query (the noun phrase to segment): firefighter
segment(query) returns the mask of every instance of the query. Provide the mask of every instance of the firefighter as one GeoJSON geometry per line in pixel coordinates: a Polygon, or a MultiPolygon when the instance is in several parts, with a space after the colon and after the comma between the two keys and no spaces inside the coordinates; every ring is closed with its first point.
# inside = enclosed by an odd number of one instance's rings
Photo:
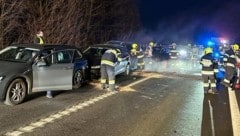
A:
{"type": "MultiPolygon", "coordinates": [[[[41,31],[38,31],[34,40],[34,43],[37,44],[43,45],[44,43],[43,35],[44,35],[43,31],[39,30],[41,31]]],[[[49,98],[53,98],[52,92],[51,91],[47,91],[46,97],[49,98]]]]}
{"type": "Polygon", "coordinates": [[[217,90],[216,87],[216,83],[215,74],[213,73],[217,72],[218,69],[216,68],[218,67],[217,62],[215,62],[213,55],[213,49],[209,47],[204,50],[204,54],[201,58],[200,63],[202,66],[202,75],[204,86],[204,94],[210,93],[209,89],[211,89],[211,93],[216,94],[217,90]],[[210,80],[210,84],[209,82],[210,80]]]}
{"type": "Polygon", "coordinates": [[[152,53],[154,45],[154,43],[152,42],[150,42],[146,49],[145,53],[146,55],[146,57],[151,58],[152,57],[152,53]]]}
{"type": "Polygon", "coordinates": [[[146,58],[146,62],[149,62],[147,63],[152,64],[152,59],[153,53],[152,55],[153,52],[154,42],[149,42],[149,43],[145,51],[146,58]]]}
{"type": "Polygon", "coordinates": [[[172,43],[172,48],[170,50],[169,54],[171,59],[177,59],[179,54],[177,50],[176,49],[176,43],[172,43]]]}
{"type": "Polygon", "coordinates": [[[139,48],[138,46],[137,51],[137,61],[138,59],[137,64],[138,69],[143,70],[145,65],[144,60],[144,54],[140,46],[139,48]]]}
{"type": "Polygon", "coordinates": [[[100,68],[101,76],[101,89],[103,89],[103,90],[107,88],[106,85],[108,80],[109,87],[109,91],[115,91],[115,64],[117,61],[121,61],[121,58],[118,56],[121,54],[117,54],[117,50],[113,49],[108,49],[103,55],[101,59],[101,70],[100,68]]]}
{"type": "Polygon", "coordinates": [[[137,69],[137,60],[138,62],[137,57],[138,51],[137,50],[138,46],[137,43],[133,43],[132,46],[130,53],[131,57],[131,70],[133,70],[137,69]]]}
{"type": "Polygon", "coordinates": [[[236,60],[237,56],[236,54],[239,50],[239,45],[237,44],[233,44],[235,45],[231,45],[231,48],[225,52],[224,63],[225,61],[225,75],[224,79],[221,83],[226,87],[231,87],[231,84],[235,74],[236,74],[236,65],[237,61],[236,60]]]}

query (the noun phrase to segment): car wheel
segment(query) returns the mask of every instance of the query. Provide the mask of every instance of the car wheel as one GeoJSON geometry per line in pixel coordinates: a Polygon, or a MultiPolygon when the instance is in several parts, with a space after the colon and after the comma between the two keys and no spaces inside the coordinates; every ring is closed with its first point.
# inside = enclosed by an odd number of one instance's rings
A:
{"type": "Polygon", "coordinates": [[[82,70],[78,70],[74,73],[73,80],[73,88],[76,89],[80,88],[83,84],[84,83],[83,78],[83,74],[82,70]]]}
{"type": "Polygon", "coordinates": [[[5,100],[5,104],[10,105],[15,105],[19,104],[23,101],[26,96],[27,91],[27,87],[25,83],[22,79],[16,79],[12,81],[9,86],[7,90],[6,98],[5,100]]]}
{"type": "Polygon", "coordinates": [[[130,74],[130,66],[129,63],[126,67],[126,69],[124,75],[129,76],[130,74]]]}

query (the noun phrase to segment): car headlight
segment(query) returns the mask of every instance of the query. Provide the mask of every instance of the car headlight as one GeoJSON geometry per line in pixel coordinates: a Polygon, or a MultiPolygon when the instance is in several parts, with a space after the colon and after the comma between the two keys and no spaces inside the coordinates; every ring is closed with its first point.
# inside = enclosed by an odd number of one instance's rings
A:
{"type": "Polygon", "coordinates": [[[183,50],[180,50],[179,53],[181,56],[186,56],[187,55],[187,51],[183,50]]]}
{"type": "Polygon", "coordinates": [[[0,83],[4,78],[6,76],[0,76],[0,83]]]}

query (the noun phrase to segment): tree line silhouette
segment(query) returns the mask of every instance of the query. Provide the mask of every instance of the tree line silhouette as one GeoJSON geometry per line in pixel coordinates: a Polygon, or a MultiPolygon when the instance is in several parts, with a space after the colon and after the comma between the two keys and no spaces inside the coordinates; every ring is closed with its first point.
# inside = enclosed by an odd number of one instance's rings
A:
{"type": "Polygon", "coordinates": [[[33,43],[34,36],[38,30],[43,30],[46,43],[59,44],[68,44],[83,48],[95,43],[102,43],[112,39],[125,40],[131,39],[135,32],[139,31],[140,25],[139,13],[134,0],[64,0],[0,0],[0,42],[1,44],[0,49],[13,43],[33,43]]]}

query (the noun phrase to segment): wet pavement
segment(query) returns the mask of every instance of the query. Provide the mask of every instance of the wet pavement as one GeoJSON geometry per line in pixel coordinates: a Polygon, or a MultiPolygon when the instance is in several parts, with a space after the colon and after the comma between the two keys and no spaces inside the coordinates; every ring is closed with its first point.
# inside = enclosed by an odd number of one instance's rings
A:
{"type": "MultiPolygon", "coordinates": [[[[1,112],[0,117],[0,135],[7,134],[19,134],[33,136],[63,136],[67,135],[80,136],[169,136],[229,136],[233,135],[233,130],[228,91],[225,87],[219,86],[219,91],[217,95],[210,94],[204,95],[203,90],[203,85],[200,74],[200,67],[191,67],[187,61],[183,61],[181,65],[173,62],[167,64],[179,65],[171,69],[167,68],[161,68],[162,64],[152,63],[154,70],[147,66],[145,71],[137,71],[132,73],[132,77],[117,76],[116,83],[119,87],[119,92],[110,93],[105,91],[100,91],[99,81],[97,81],[78,90],[66,92],[57,93],[53,99],[49,99],[45,98],[45,94],[37,94],[29,98],[21,105],[11,107],[1,104],[0,107],[1,112]]],[[[238,91],[234,91],[237,97],[238,108],[240,104],[239,95],[238,91]]]]}

